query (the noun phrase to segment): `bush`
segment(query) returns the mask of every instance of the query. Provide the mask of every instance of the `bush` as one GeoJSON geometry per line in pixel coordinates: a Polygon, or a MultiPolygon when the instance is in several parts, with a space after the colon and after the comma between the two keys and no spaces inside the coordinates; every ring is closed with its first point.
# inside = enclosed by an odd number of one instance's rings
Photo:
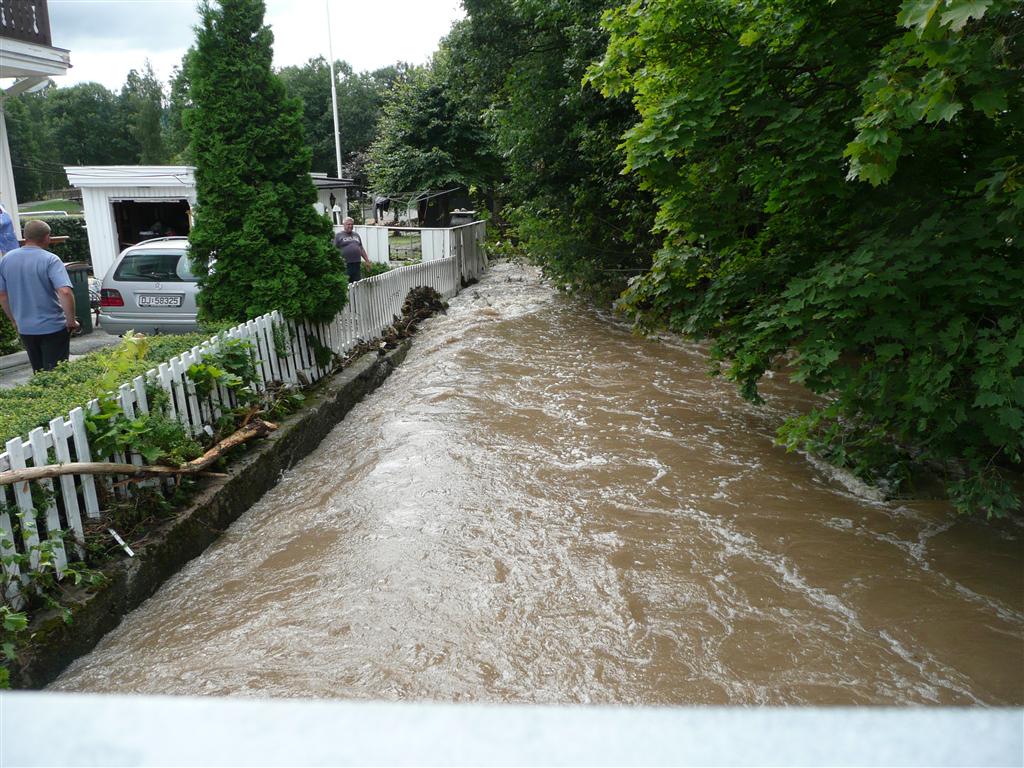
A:
{"type": "Polygon", "coordinates": [[[4,355],[19,351],[22,347],[18,336],[14,329],[13,325],[7,320],[6,316],[0,313],[0,355],[4,355]]]}
{"type": "Polygon", "coordinates": [[[364,262],[361,266],[361,278],[364,279],[388,272],[392,269],[388,264],[380,263],[373,263],[372,266],[367,266],[364,262]]]}
{"type": "MultiPolygon", "coordinates": [[[[66,217],[39,217],[51,226],[51,236],[67,236],[68,240],[64,243],[51,245],[50,250],[61,258],[65,263],[76,262],[86,262],[91,264],[91,254],[84,217],[80,216],[70,216],[66,217]]],[[[29,220],[23,216],[23,223],[29,220]]]]}
{"type": "Polygon", "coordinates": [[[183,116],[192,138],[198,204],[195,225],[190,234],[191,252],[201,288],[198,299],[202,317],[241,321],[278,308],[285,317],[331,319],[345,304],[347,283],[344,266],[333,247],[331,222],[315,211],[316,192],[309,177],[311,154],[302,131],[302,103],[287,96],[283,82],[271,69],[273,35],[263,21],[265,6],[262,0],[233,0],[218,4],[202,3],[195,47],[190,55],[190,94],[192,105],[183,116]],[[206,267],[215,256],[216,270],[206,267]]]}
{"type": "Polygon", "coordinates": [[[148,337],[140,356],[125,355],[126,340],[116,347],[96,352],[78,360],[62,363],[56,370],[36,373],[30,381],[23,385],[0,391],[0,444],[15,436],[25,436],[33,428],[47,425],[52,418],[66,414],[75,407],[83,406],[91,400],[180,353],[207,340],[209,333],[188,334],[148,337]]]}

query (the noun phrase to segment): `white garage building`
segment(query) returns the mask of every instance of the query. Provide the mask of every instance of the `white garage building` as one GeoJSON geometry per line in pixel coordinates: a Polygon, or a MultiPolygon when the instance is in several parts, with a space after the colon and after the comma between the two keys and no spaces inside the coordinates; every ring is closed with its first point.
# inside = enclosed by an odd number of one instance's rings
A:
{"type": "MultiPolygon", "coordinates": [[[[188,235],[192,225],[192,211],[196,204],[194,168],[190,166],[80,166],[65,168],[69,184],[82,190],[84,211],[94,274],[102,278],[123,248],[148,238],[172,235],[188,235]]],[[[333,206],[338,206],[341,216],[347,215],[347,190],[355,185],[351,180],[331,178],[323,174],[311,174],[318,197],[317,209],[329,215],[333,206]]]]}

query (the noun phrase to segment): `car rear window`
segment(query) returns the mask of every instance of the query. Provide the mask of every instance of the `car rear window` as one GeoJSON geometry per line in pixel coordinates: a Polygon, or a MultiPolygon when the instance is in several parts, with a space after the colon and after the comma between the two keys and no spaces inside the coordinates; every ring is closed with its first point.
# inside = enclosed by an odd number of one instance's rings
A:
{"type": "Polygon", "coordinates": [[[114,280],[130,282],[195,282],[199,279],[191,272],[188,255],[178,251],[170,252],[136,251],[127,253],[123,258],[114,273],[114,280]]]}

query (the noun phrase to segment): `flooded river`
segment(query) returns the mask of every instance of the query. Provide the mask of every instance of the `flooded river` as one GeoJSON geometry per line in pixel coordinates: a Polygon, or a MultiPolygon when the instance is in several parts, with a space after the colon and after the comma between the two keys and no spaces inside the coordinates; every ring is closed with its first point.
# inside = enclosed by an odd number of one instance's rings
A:
{"type": "Polygon", "coordinates": [[[784,416],[807,406],[806,394],[777,379],[766,382],[767,406],[743,403],[729,383],[706,376],[707,360],[698,345],[638,339],[606,318],[543,285],[530,268],[502,264],[454,300],[448,314],[426,322],[406,362],[211,548],[174,578],[51,687],[60,690],[333,698],[678,704],[1024,704],[1024,529],[958,519],[944,502],[878,503],[855,495],[805,458],[772,445],[773,431],[784,416]]]}

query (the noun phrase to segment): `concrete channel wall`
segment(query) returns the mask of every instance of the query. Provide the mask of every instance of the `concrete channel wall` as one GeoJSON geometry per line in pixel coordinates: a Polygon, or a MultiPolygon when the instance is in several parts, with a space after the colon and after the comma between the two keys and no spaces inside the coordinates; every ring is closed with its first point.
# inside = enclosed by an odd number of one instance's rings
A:
{"type": "Polygon", "coordinates": [[[411,343],[408,339],[387,354],[368,353],[337,374],[306,393],[303,409],[280,422],[278,431],[256,443],[229,466],[227,478],[206,479],[191,505],[151,534],[142,545],[136,546],[134,558],[118,561],[103,569],[110,581],[95,593],[82,590],[71,604],[73,623],[65,625],[58,616],[42,617],[31,630],[36,634],[32,650],[23,652],[11,666],[11,685],[16,688],[41,688],[56,678],[69,663],[92,649],[128,613],[153,594],[173,574],[208,547],[230,525],[276,484],[282,472],[310,453],[356,403],[379,386],[404,359],[411,343]]]}

